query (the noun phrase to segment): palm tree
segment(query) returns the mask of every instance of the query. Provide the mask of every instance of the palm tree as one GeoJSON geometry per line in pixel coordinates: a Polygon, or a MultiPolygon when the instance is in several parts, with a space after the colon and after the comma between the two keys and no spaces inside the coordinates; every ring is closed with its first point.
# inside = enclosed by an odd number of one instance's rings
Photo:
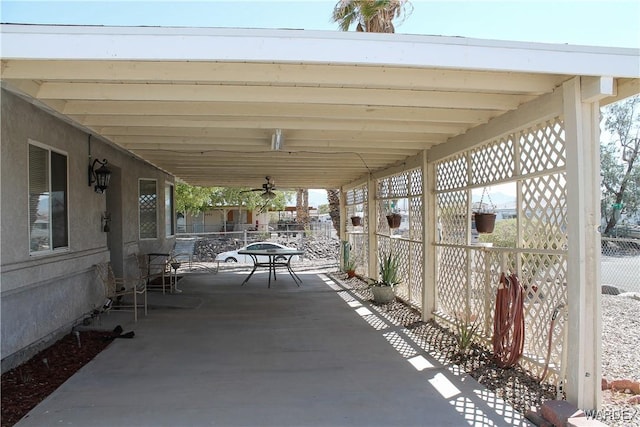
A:
{"type": "Polygon", "coordinates": [[[329,214],[333,225],[335,230],[339,233],[340,227],[340,190],[336,189],[326,189],[327,193],[329,208],[329,214]]]}
{"type": "Polygon", "coordinates": [[[296,222],[304,227],[305,229],[309,227],[310,223],[309,211],[308,196],[309,194],[308,189],[297,189],[296,200],[296,222]]]}
{"type": "Polygon", "coordinates": [[[348,31],[352,24],[357,23],[356,27],[356,31],[363,32],[394,33],[395,29],[393,23],[393,19],[405,17],[412,12],[411,3],[407,0],[341,0],[335,5],[332,17],[334,22],[338,22],[340,30],[344,31],[348,31]]]}
{"type": "MultiPolygon", "coordinates": [[[[339,23],[340,30],[344,31],[348,31],[352,24],[357,22],[356,31],[363,32],[394,33],[395,29],[392,21],[397,18],[405,18],[411,13],[412,9],[411,3],[407,0],[339,0],[335,6],[332,16],[333,21],[339,23]]],[[[339,232],[340,214],[339,204],[340,198],[340,191],[336,189],[328,189],[327,192],[331,218],[335,229],[339,232]]]]}

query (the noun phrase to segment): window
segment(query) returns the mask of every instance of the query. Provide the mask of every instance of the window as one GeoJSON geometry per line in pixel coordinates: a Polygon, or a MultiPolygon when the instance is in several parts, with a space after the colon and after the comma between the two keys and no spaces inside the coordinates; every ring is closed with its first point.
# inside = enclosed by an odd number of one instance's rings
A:
{"type": "Polygon", "coordinates": [[[140,238],[143,239],[157,238],[157,194],[156,181],[147,179],[139,179],[139,226],[140,238]]]}
{"type": "Polygon", "coordinates": [[[30,253],[36,253],[45,252],[68,247],[68,198],[67,155],[53,151],[46,147],[29,143],[29,209],[30,253]]]}
{"type": "Polygon", "coordinates": [[[174,203],[174,186],[171,184],[165,184],[165,232],[167,237],[175,235],[174,203]]]}

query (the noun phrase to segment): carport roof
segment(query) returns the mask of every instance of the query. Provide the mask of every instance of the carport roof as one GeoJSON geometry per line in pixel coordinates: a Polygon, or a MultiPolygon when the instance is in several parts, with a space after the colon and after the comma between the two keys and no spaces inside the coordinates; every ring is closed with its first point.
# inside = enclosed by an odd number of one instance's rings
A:
{"type": "Polygon", "coordinates": [[[269,174],[280,188],[336,188],[377,170],[385,169],[434,146],[455,143],[456,137],[495,121],[507,113],[548,94],[575,76],[613,77],[610,102],[639,92],[640,50],[630,49],[523,43],[444,37],[320,31],[149,27],[109,27],[18,25],[2,24],[2,85],[91,133],[120,146],[192,185],[257,187],[269,174]],[[271,150],[274,130],[281,128],[285,143],[280,151],[271,150]]]}

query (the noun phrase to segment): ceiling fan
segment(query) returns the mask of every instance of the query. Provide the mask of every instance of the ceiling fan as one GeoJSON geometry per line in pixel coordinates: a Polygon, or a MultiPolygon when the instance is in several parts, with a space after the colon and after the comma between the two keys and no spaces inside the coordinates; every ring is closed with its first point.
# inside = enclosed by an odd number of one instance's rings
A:
{"type": "Polygon", "coordinates": [[[259,191],[264,192],[260,196],[264,199],[269,200],[275,198],[276,194],[274,193],[275,187],[275,183],[272,181],[270,176],[265,176],[266,183],[262,184],[262,188],[258,188],[242,191],[243,192],[254,192],[259,191]]]}

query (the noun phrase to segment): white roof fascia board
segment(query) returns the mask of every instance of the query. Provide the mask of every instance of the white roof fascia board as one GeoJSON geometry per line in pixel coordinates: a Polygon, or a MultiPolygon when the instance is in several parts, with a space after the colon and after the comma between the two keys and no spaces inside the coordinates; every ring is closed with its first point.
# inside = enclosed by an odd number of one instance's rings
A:
{"type": "Polygon", "coordinates": [[[2,35],[2,58],[23,59],[196,61],[228,61],[322,63],[372,65],[395,65],[411,67],[448,68],[460,69],[623,77],[636,78],[640,76],[640,49],[591,47],[473,39],[448,37],[328,31],[149,27],[108,27],[21,25],[3,24],[0,28],[2,35]]]}

